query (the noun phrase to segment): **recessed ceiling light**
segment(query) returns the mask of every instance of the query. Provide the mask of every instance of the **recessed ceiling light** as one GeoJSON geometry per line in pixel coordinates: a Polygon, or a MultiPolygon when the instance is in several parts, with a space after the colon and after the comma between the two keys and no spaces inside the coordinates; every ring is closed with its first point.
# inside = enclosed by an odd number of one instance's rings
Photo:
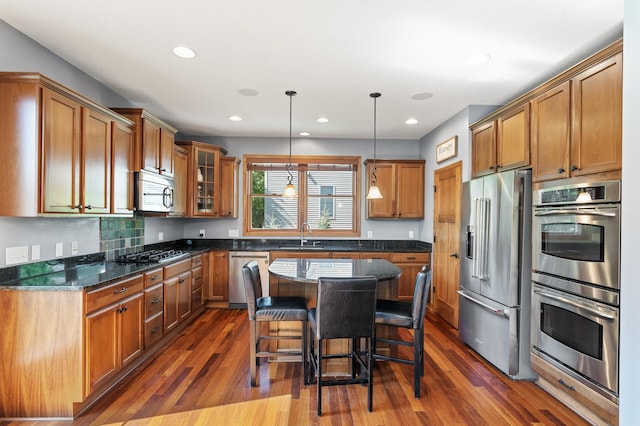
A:
{"type": "Polygon", "coordinates": [[[237,91],[239,92],[238,93],[244,96],[257,96],[259,92],[253,89],[241,89],[237,91]]]}
{"type": "Polygon", "coordinates": [[[418,120],[414,118],[410,118],[405,121],[405,124],[412,125],[417,124],[418,122],[418,120]]]}
{"type": "Polygon", "coordinates": [[[233,116],[228,116],[229,120],[239,122],[237,121],[242,121],[242,118],[241,117],[236,115],[231,115],[233,116]]]}
{"type": "Polygon", "coordinates": [[[187,47],[183,46],[178,46],[173,49],[173,53],[177,56],[182,58],[189,59],[194,58],[196,55],[195,51],[187,47]]]}
{"type": "Polygon", "coordinates": [[[304,132],[300,132],[299,135],[302,136],[309,136],[311,135],[310,132],[302,131],[304,132]]]}
{"type": "Polygon", "coordinates": [[[430,98],[434,95],[432,93],[428,92],[424,92],[420,93],[417,93],[411,96],[411,99],[416,100],[425,100],[430,98]]]}
{"type": "Polygon", "coordinates": [[[329,121],[329,119],[325,117],[321,117],[316,120],[319,123],[328,123],[329,121]]]}
{"type": "Polygon", "coordinates": [[[474,54],[468,58],[467,63],[469,65],[480,65],[485,63],[489,61],[491,57],[490,55],[486,54],[474,54]]]}

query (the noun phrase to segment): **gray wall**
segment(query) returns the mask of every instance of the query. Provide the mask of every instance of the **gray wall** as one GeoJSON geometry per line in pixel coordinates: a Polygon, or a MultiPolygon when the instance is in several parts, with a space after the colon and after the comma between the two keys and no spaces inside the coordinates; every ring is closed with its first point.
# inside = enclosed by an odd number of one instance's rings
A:
{"type": "Polygon", "coordinates": [[[637,219],[640,215],[640,200],[637,189],[637,184],[640,180],[640,170],[637,163],[640,158],[640,121],[638,117],[640,110],[640,83],[637,78],[640,74],[640,3],[636,0],[625,0],[624,47],[624,56],[623,71],[624,75],[623,94],[623,164],[622,207],[621,280],[621,319],[620,388],[620,425],[637,425],[640,418],[640,393],[638,385],[640,381],[640,368],[638,364],[640,357],[640,312],[638,305],[640,301],[640,286],[638,282],[638,242],[639,236],[637,219]]]}
{"type": "Polygon", "coordinates": [[[471,170],[471,137],[469,125],[498,108],[500,106],[483,106],[473,105],[465,108],[428,134],[421,138],[419,157],[426,159],[425,193],[425,219],[421,225],[420,240],[433,242],[433,228],[434,214],[433,210],[434,196],[433,188],[434,182],[434,170],[462,161],[462,181],[470,180],[471,170]],[[458,137],[456,156],[441,163],[436,162],[435,153],[437,145],[454,136],[458,137]]]}
{"type": "MultiPolygon", "coordinates": [[[[363,161],[373,156],[373,141],[369,139],[329,139],[295,138],[292,143],[292,155],[330,155],[361,156],[363,161]]],[[[223,147],[228,151],[228,155],[240,158],[245,154],[263,154],[288,155],[289,149],[288,138],[256,138],[222,137],[182,136],[186,140],[195,140],[215,144],[223,147]]],[[[364,196],[361,196],[361,237],[366,238],[369,231],[373,231],[373,239],[409,239],[409,231],[414,231],[414,239],[419,239],[419,231],[423,221],[419,220],[396,221],[382,220],[365,220],[365,209],[364,196]]],[[[243,217],[241,196],[239,202],[239,214],[237,219],[184,219],[184,238],[199,239],[199,229],[205,229],[206,238],[229,238],[229,230],[238,230],[242,236],[242,223],[243,217]]],[[[377,140],[377,158],[410,159],[421,158],[419,150],[419,142],[410,140],[377,140]]],[[[361,190],[364,194],[368,188],[364,171],[361,175],[361,190]]],[[[240,164],[239,188],[243,188],[244,183],[243,168],[243,163],[240,164]]]]}

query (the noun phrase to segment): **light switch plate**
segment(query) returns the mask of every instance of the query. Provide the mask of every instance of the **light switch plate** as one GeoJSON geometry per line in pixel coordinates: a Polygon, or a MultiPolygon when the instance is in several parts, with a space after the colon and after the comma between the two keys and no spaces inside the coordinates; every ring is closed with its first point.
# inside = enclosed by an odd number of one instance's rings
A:
{"type": "Polygon", "coordinates": [[[78,243],[77,241],[73,241],[71,244],[71,254],[74,255],[78,254],[78,243]]]}
{"type": "Polygon", "coordinates": [[[164,233],[163,232],[159,232],[158,235],[158,241],[163,241],[164,237],[164,233]]]}
{"type": "Polygon", "coordinates": [[[55,246],[55,257],[61,257],[63,254],[63,243],[56,243],[55,246]]]}
{"type": "Polygon", "coordinates": [[[367,238],[373,238],[373,233],[372,231],[368,231],[367,234],[367,238]]]}
{"type": "Polygon", "coordinates": [[[14,247],[6,248],[5,264],[9,265],[28,262],[28,258],[29,248],[28,246],[21,246],[19,247],[14,247]]]}

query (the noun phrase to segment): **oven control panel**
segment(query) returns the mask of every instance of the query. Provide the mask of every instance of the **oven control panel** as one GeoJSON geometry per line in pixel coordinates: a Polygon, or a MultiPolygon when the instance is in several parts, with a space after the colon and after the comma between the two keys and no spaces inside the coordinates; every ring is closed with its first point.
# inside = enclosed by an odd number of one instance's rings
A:
{"type": "Polygon", "coordinates": [[[533,192],[533,202],[535,206],[556,205],[581,204],[606,203],[618,203],[621,199],[621,183],[618,179],[614,181],[606,181],[594,183],[585,183],[540,189],[533,192]]]}

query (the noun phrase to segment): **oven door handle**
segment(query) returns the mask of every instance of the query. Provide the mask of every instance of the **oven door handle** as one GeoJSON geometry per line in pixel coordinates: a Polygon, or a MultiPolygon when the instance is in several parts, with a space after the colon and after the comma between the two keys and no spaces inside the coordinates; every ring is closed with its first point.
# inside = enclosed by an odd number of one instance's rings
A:
{"type": "Polygon", "coordinates": [[[552,210],[536,212],[534,216],[541,216],[564,215],[584,215],[606,217],[615,217],[617,213],[612,213],[593,210],[577,209],[573,210],[569,209],[570,210],[552,210]]]}
{"type": "Polygon", "coordinates": [[[547,292],[543,290],[534,289],[534,293],[538,294],[541,296],[545,297],[562,302],[583,310],[587,311],[596,316],[609,320],[615,320],[615,311],[610,310],[606,310],[606,312],[601,311],[571,298],[565,297],[551,293],[547,292]],[[610,314],[607,312],[611,312],[610,314]]]}

